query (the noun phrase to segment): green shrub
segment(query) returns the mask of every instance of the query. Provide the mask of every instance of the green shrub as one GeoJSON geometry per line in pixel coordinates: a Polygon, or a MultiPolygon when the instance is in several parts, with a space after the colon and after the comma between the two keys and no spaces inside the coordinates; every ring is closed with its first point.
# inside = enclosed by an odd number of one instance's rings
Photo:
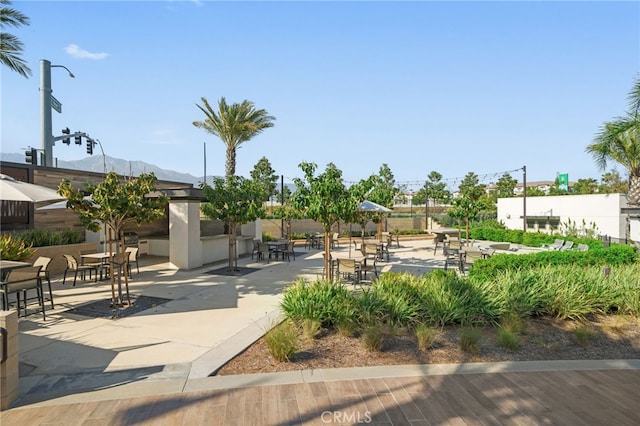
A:
{"type": "Polygon", "coordinates": [[[511,333],[520,334],[524,328],[524,324],[522,319],[520,315],[516,313],[512,312],[507,312],[501,316],[500,321],[500,328],[511,333]]]}
{"type": "Polygon", "coordinates": [[[319,320],[307,318],[303,320],[302,325],[303,335],[308,339],[314,339],[318,334],[321,328],[319,320]]]}
{"type": "Polygon", "coordinates": [[[24,241],[5,234],[0,236],[0,259],[18,261],[23,261],[31,257],[35,253],[30,244],[28,244],[24,241]]]}
{"type": "Polygon", "coordinates": [[[431,347],[435,343],[438,332],[436,329],[425,324],[418,324],[416,327],[415,332],[418,343],[418,348],[421,350],[425,350],[431,347]]]}
{"type": "Polygon", "coordinates": [[[346,318],[353,318],[356,312],[355,307],[354,294],[344,287],[334,282],[323,280],[308,283],[303,279],[299,279],[284,291],[281,307],[287,317],[300,324],[305,319],[318,320],[322,327],[328,328],[346,318]]]}
{"type": "Polygon", "coordinates": [[[573,335],[576,341],[580,346],[584,348],[588,347],[595,336],[593,332],[588,329],[585,325],[580,325],[573,330],[573,335]]]}
{"type": "Polygon", "coordinates": [[[461,329],[460,342],[460,346],[463,351],[474,354],[478,352],[480,346],[480,342],[482,335],[481,331],[477,328],[471,327],[465,327],[461,329]]]}
{"type": "Polygon", "coordinates": [[[554,265],[579,265],[583,266],[600,265],[615,265],[630,264],[638,261],[638,255],[634,248],[628,245],[614,244],[607,248],[595,248],[584,252],[568,250],[562,251],[545,251],[518,255],[502,254],[496,254],[487,259],[484,259],[474,263],[474,267],[470,269],[469,276],[476,280],[489,280],[495,277],[500,271],[511,270],[528,269],[539,266],[554,265]]]}
{"type": "Polygon", "coordinates": [[[275,239],[272,235],[266,232],[263,232],[262,235],[262,240],[263,242],[267,242],[274,241],[275,239]]]}
{"type": "Polygon", "coordinates": [[[358,328],[357,324],[354,319],[349,318],[345,318],[338,321],[336,325],[336,328],[340,334],[346,337],[352,337],[355,335],[358,328]]]}
{"type": "Polygon", "coordinates": [[[288,361],[295,354],[298,349],[298,331],[294,324],[290,321],[284,321],[267,332],[265,336],[266,342],[269,352],[274,359],[281,362],[288,361]]]}
{"type": "Polygon", "coordinates": [[[77,244],[85,241],[82,233],[78,231],[69,229],[67,230],[56,231],[50,230],[31,229],[14,233],[13,237],[18,240],[24,241],[26,245],[34,247],[42,247],[58,245],[77,244]]]}
{"type": "Polygon", "coordinates": [[[362,337],[362,341],[366,349],[370,351],[379,351],[384,343],[385,333],[381,325],[373,325],[366,328],[363,332],[362,337]]]}
{"type": "Polygon", "coordinates": [[[497,344],[502,347],[511,351],[517,351],[520,346],[519,335],[512,331],[507,330],[501,327],[498,332],[497,339],[497,344]]]}
{"type": "Polygon", "coordinates": [[[371,289],[367,287],[356,300],[357,312],[357,317],[356,319],[359,324],[366,326],[383,323],[387,316],[385,301],[380,297],[379,293],[375,292],[371,289]]]}

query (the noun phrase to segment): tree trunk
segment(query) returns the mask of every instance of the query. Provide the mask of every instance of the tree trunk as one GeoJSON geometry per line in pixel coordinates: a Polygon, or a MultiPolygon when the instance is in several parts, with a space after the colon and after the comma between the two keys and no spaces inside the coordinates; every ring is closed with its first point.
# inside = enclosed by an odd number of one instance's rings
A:
{"type": "Polygon", "coordinates": [[[325,279],[332,281],[333,279],[332,262],[330,254],[330,241],[329,236],[330,228],[328,229],[324,228],[324,251],[325,249],[324,261],[325,279]]]}
{"type": "Polygon", "coordinates": [[[226,157],[225,170],[226,177],[235,175],[236,167],[236,150],[234,146],[227,145],[226,153],[226,157]]]}
{"type": "Polygon", "coordinates": [[[233,271],[234,269],[233,265],[234,259],[234,249],[235,231],[234,233],[235,225],[233,222],[228,222],[229,231],[228,232],[228,271],[233,271]]]}
{"type": "Polygon", "coordinates": [[[627,200],[630,207],[636,207],[640,206],[640,176],[630,175],[629,178],[629,188],[627,200]]]}

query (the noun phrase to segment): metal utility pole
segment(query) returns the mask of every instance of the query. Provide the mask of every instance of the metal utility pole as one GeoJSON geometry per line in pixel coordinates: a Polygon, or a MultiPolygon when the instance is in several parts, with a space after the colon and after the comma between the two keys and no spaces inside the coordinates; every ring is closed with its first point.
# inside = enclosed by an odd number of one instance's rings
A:
{"type": "Polygon", "coordinates": [[[522,167],[523,173],[523,232],[527,233],[527,224],[526,205],[526,193],[527,189],[526,178],[526,165],[522,167]]]}
{"type": "MultiPolygon", "coordinates": [[[[41,118],[41,148],[44,153],[44,166],[53,167],[53,155],[52,151],[54,143],[52,129],[52,99],[51,76],[51,68],[59,67],[66,70],[71,78],[75,77],[73,73],[67,68],[61,65],[51,65],[50,61],[43,59],[40,62],[40,96],[41,118]]],[[[56,100],[58,107],[62,106],[56,100]]],[[[61,108],[56,110],[60,112],[61,108]]]]}
{"type": "Polygon", "coordinates": [[[425,182],[425,229],[430,229],[429,224],[429,200],[428,195],[429,197],[428,190],[428,184],[429,183],[425,182]]]}
{"type": "MultiPolygon", "coordinates": [[[[281,175],[281,208],[285,207],[284,206],[284,177],[285,176],[281,175]]],[[[285,218],[281,218],[281,237],[285,239],[284,219],[285,218]]],[[[283,211],[283,209],[280,210],[283,211]]]]}

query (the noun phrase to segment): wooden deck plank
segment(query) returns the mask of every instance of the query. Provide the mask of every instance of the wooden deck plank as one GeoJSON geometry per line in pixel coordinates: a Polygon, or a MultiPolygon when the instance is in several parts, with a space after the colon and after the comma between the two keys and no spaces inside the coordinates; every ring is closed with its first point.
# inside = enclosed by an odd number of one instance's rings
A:
{"type": "Polygon", "coordinates": [[[205,414],[207,412],[210,405],[210,397],[213,393],[210,391],[196,391],[192,392],[189,392],[187,397],[184,400],[185,406],[185,412],[183,416],[183,424],[188,425],[194,425],[206,423],[208,424],[205,414]]]}
{"type": "Polygon", "coordinates": [[[587,370],[582,371],[498,373],[366,379],[337,382],[318,382],[236,389],[213,390],[74,404],[16,408],[0,413],[2,425],[97,425],[134,424],[138,425],[183,424],[232,425],[237,424],[290,424],[323,425],[322,411],[337,412],[346,423],[355,423],[359,420],[371,420],[367,424],[393,425],[464,424],[470,425],[609,424],[632,425],[640,424],[640,413],[637,408],[640,394],[640,370],[587,370]]]}
{"type": "Polygon", "coordinates": [[[243,425],[245,422],[245,397],[246,389],[230,389],[228,395],[228,399],[225,412],[225,425],[243,425]]]}
{"type": "Polygon", "coordinates": [[[416,377],[411,378],[388,378],[384,379],[387,386],[391,391],[395,398],[400,408],[409,422],[417,420],[423,420],[427,418],[420,408],[414,401],[413,397],[404,388],[405,383],[409,386],[414,386],[416,382],[416,377]]]}
{"type": "Polygon", "coordinates": [[[371,385],[370,381],[366,379],[353,380],[353,384],[358,391],[365,406],[371,418],[371,422],[381,424],[381,423],[390,424],[390,420],[383,405],[379,399],[377,394],[371,385]]]}

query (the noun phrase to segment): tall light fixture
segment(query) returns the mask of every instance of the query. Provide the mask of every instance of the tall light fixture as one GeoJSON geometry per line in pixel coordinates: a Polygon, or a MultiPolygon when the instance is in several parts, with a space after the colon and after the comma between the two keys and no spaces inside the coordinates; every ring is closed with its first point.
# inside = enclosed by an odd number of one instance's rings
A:
{"type": "Polygon", "coordinates": [[[74,74],[66,67],[62,65],[52,65],[50,61],[43,59],[40,62],[40,75],[41,79],[40,84],[41,127],[41,148],[44,153],[44,166],[53,167],[53,155],[52,151],[53,145],[52,122],[52,99],[51,76],[51,68],[62,68],[66,70],[71,78],[75,78],[74,74]]]}

